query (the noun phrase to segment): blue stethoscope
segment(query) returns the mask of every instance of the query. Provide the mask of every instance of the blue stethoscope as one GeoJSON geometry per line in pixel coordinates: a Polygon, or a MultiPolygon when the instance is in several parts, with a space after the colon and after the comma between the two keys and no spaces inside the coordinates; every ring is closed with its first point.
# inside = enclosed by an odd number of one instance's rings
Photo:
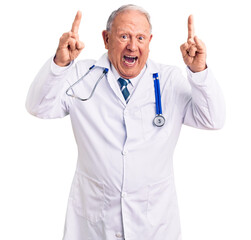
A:
{"type": "Polygon", "coordinates": [[[155,95],[156,114],[155,118],[153,120],[154,125],[158,127],[162,127],[165,123],[165,119],[163,115],[162,114],[161,98],[160,89],[159,78],[158,73],[154,73],[153,76],[154,83],[155,95]]]}
{"type": "MultiPolygon", "coordinates": [[[[155,95],[156,115],[153,120],[153,124],[158,127],[162,127],[165,123],[165,119],[163,115],[162,115],[161,96],[160,91],[160,87],[158,73],[154,73],[153,75],[154,85],[155,95]]],[[[95,84],[88,98],[81,98],[74,93],[73,88],[76,85],[81,81],[89,74],[91,70],[95,68],[95,65],[92,65],[85,74],[73,84],[66,90],[66,94],[71,97],[73,97],[81,101],[86,101],[90,99],[93,95],[95,91],[97,86],[103,77],[108,74],[109,69],[105,67],[102,73],[95,84]],[[71,89],[72,95],[70,92],[71,89]]]]}

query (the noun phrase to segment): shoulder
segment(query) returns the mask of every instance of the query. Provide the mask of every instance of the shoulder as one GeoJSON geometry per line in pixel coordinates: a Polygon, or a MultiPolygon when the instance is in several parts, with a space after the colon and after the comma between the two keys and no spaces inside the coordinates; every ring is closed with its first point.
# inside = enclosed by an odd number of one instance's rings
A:
{"type": "Polygon", "coordinates": [[[77,73],[81,75],[82,74],[87,71],[88,71],[91,66],[95,65],[96,61],[97,60],[90,59],[86,59],[84,60],[80,60],[77,62],[75,64],[76,69],[77,73]]]}
{"type": "Polygon", "coordinates": [[[109,69],[110,68],[110,64],[107,53],[105,53],[97,60],[90,59],[82,60],[81,60],[76,63],[76,67],[78,71],[78,73],[80,73],[82,74],[89,70],[89,68],[93,66],[94,65],[98,67],[107,68],[109,69]]]}
{"type": "Polygon", "coordinates": [[[180,68],[176,66],[172,65],[169,65],[156,62],[150,59],[148,59],[147,63],[147,67],[148,67],[150,72],[153,73],[158,73],[160,77],[161,77],[165,79],[175,78],[182,75],[182,72],[180,68]]]}

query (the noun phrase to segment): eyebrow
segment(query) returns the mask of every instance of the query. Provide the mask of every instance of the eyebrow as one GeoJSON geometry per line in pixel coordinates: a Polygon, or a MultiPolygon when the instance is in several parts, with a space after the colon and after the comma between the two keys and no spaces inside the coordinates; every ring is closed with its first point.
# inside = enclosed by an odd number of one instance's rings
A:
{"type": "MultiPolygon", "coordinates": [[[[125,29],[117,29],[116,33],[118,34],[123,33],[131,34],[132,31],[125,29]]],[[[149,34],[150,36],[151,34],[149,30],[143,30],[145,31],[137,32],[136,31],[135,35],[144,35],[145,36],[149,34]]]]}

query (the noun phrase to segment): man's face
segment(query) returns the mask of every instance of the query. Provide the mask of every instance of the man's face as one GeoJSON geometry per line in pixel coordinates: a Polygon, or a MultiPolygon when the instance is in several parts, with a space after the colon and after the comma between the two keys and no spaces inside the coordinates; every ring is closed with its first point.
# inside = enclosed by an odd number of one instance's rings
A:
{"type": "Polygon", "coordinates": [[[136,77],[140,73],[144,66],[147,60],[149,52],[149,46],[152,36],[150,30],[150,26],[145,15],[137,11],[133,10],[129,10],[121,13],[116,16],[114,20],[110,32],[104,31],[102,32],[106,50],[108,48],[108,55],[109,59],[121,77],[128,79],[136,77]]]}

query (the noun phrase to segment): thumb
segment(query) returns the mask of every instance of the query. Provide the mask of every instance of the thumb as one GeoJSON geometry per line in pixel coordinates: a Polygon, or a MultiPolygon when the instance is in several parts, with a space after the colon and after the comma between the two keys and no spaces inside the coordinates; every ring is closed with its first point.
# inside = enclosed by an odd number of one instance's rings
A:
{"type": "Polygon", "coordinates": [[[83,42],[81,41],[77,41],[76,44],[76,48],[81,51],[83,49],[84,49],[85,46],[83,42]]]}

